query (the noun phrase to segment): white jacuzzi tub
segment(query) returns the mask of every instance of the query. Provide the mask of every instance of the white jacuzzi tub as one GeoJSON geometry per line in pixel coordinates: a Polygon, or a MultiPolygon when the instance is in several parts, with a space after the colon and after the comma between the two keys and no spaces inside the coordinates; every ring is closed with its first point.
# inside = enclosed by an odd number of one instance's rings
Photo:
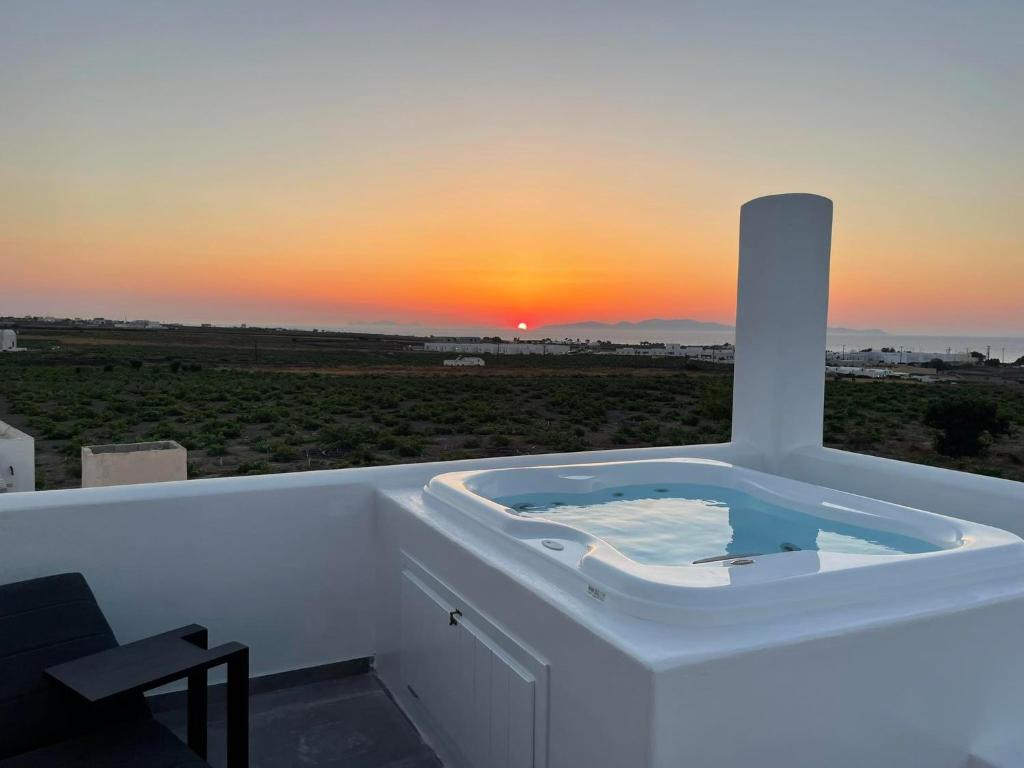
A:
{"type": "Polygon", "coordinates": [[[792,612],[828,611],[858,603],[889,603],[939,595],[945,590],[1021,575],[1024,558],[1024,540],[997,529],[894,504],[803,483],[708,459],[659,460],[447,473],[433,478],[426,487],[427,500],[445,514],[468,516],[498,535],[521,544],[524,561],[534,563],[566,589],[577,590],[615,610],[660,621],[719,624],[782,617],[792,612]],[[625,508],[625,516],[607,517],[625,508]]]}

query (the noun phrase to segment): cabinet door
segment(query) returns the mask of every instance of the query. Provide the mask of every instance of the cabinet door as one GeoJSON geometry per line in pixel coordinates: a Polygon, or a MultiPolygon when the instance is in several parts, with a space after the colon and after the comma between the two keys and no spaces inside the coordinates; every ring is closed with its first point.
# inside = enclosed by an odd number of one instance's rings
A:
{"type": "Polygon", "coordinates": [[[501,646],[509,640],[476,615],[447,599],[416,575],[407,571],[403,574],[402,611],[403,632],[402,671],[404,682],[426,712],[441,737],[473,768],[539,768],[535,758],[535,728],[537,685],[536,677],[501,646]]]}

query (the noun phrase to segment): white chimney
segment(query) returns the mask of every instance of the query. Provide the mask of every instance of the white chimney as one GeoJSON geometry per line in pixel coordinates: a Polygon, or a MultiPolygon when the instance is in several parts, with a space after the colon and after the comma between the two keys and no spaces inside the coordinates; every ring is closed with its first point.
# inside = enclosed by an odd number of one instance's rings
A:
{"type": "Polygon", "coordinates": [[[826,343],[830,254],[833,201],[818,195],[797,193],[762,197],[744,204],[741,210],[732,439],[753,449],[763,457],[765,471],[777,471],[782,459],[796,448],[822,445],[824,397],[824,362],[826,343]]]}

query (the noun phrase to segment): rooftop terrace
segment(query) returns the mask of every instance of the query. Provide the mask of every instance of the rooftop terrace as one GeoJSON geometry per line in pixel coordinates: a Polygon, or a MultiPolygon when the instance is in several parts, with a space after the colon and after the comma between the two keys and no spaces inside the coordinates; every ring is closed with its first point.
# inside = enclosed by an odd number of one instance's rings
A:
{"type": "MultiPolygon", "coordinates": [[[[674,768],[679,765],[971,768],[1008,768],[1024,764],[1018,719],[1024,707],[1024,660],[1018,646],[1024,619],[1024,561],[1019,540],[983,526],[1024,534],[1024,484],[822,448],[823,347],[826,318],[831,202],[811,195],[786,195],[751,202],[742,211],[733,435],[730,443],[491,459],[1,495],[0,500],[0,583],[71,570],[84,572],[120,641],[128,641],[194,622],[209,627],[211,645],[237,639],[251,647],[252,765],[323,765],[578,768],[674,768]],[[763,473],[743,487],[751,493],[791,493],[823,514],[861,516],[877,527],[913,526],[946,542],[939,550],[833,569],[826,554],[807,551],[751,557],[753,564],[720,563],[660,570],[622,563],[579,530],[538,525],[491,504],[481,490],[477,515],[424,489],[441,474],[553,466],[551,482],[600,483],[609,463],[687,458],[703,461],[663,465],[682,474],[708,466],[748,482],[734,467],[763,473]],[[784,577],[791,601],[767,611],[784,577]],[[372,658],[372,671],[339,679],[337,670],[359,671],[372,658]],[[797,359],[776,354],[780,346],[809,352],[797,359]]],[[[158,703],[161,719],[181,730],[181,711],[169,698],[158,703]]],[[[221,740],[213,704],[210,746],[215,766],[221,740]]]]}

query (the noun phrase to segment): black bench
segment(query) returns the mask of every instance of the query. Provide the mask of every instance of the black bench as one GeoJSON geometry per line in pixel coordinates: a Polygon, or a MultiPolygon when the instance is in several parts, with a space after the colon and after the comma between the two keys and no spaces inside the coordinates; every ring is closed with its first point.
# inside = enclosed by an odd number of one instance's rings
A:
{"type": "Polygon", "coordinates": [[[195,624],[120,647],[83,576],[73,572],[0,586],[0,768],[34,768],[43,766],[181,768],[206,765],[206,670],[221,663],[228,665],[228,768],[246,768],[248,761],[248,648],[235,642],[207,650],[207,629],[195,624]],[[142,692],[179,679],[188,679],[188,746],[153,719],[142,692]]]}

